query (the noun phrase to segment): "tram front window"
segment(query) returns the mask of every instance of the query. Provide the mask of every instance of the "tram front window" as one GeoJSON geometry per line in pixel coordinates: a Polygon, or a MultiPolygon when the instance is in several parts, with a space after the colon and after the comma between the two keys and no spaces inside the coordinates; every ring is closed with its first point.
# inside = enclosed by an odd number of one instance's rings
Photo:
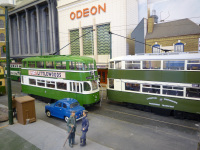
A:
{"type": "Polygon", "coordinates": [[[98,89],[98,87],[97,80],[93,80],[92,83],[92,89],[94,90],[98,89]]]}
{"type": "Polygon", "coordinates": [[[90,91],[91,90],[91,86],[88,84],[90,83],[84,82],[84,91],[90,91]]]}

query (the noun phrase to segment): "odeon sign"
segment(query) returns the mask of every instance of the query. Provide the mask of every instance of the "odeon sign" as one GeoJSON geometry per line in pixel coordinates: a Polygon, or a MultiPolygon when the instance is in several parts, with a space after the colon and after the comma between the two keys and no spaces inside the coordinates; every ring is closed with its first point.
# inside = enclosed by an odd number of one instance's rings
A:
{"type": "Polygon", "coordinates": [[[89,9],[90,8],[85,8],[82,10],[78,10],[75,12],[71,12],[70,15],[70,19],[73,20],[76,18],[78,19],[82,17],[86,17],[90,15],[91,14],[92,15],[96,15],[97,12],[100,14],[101,11],[106,12],[106,3],[104,3],[104,6],[98,5],[98,7],[94,6],[93,6],[89,9]]]}

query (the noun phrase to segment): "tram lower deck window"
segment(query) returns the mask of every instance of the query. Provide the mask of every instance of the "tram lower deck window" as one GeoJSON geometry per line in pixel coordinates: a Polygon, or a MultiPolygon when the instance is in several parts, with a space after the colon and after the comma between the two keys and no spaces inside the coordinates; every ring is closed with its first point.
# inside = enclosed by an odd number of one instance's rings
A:
{"type": "Polygon", "coordinates": [[[37,85],[40,86],[45,86],[45,81],[43,80],[37,80],[37,85]]]}
{"type": "Polygon", "coordinates": [[[34,79],[29,79],[29,84],[34,85],[36,85],[36,80],[34,79]]]}
{"type": "Polygon", "coordinates": [[[109,88],[115,89],[114,88],[114,79],[109,79],[109,88]]]}
{"type": "Polygon", "coordinates": [[[55,82],[53,81],[46,81],[47,87],[51,88],[55,88],[55,82]]]}
{"type": "Polygon", "coordinates": [[[66,83],[58,82],[57,83],[57,89],[66,90],[67,90],[67,84],[66,83]]]}
{"type": "Polygon", "coordinates": [[[84,91],[90,91],[91,90],[91,86],[88,84],[90,83],[84,82],[84,91]]]}
{"type": "Polygon", "coordinates": [[[189,97],[200,98],[200,88],[186,88],[186,96],[189,97]]]}
{"type": "Polygon", "coordinates": [[[125,90],[136,91],[140,91],[140,84],[132,83],[125,83],[125,90]]]}

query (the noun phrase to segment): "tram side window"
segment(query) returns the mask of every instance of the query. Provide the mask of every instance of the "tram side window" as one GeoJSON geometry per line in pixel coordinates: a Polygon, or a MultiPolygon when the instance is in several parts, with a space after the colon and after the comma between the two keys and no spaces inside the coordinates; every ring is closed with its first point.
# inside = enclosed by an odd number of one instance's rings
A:
{"type": "Polygon", "coordinates": [[[114,62],[110,62],[109,64],[111,69],[114,69],[114,62]]]}
{"type": "Polygon", "coordinates": [[[26,67],[27,69],[27,62],[25,60],[23,63],[23,67],[26,67]]]}
{"type": "Polygon", "coordinates": [[[34,79],[29,79],[29,84],[32,85],[36,85],[36,80],[34,79]]]}
{"type": "Polygon", "coordinates": [[[138,91],[140,91],[140,84],[134,83],[125,83],[125,90],[138,91]]]}
{"type": "Polygon", "coordinates": [[[47,87],[51,88],[55,88],[55,82],[53,81],[46,81],[46,83],[47,87]]]}
{"type": "Polygon", "coordinates": [[[72,70],[76,69],[75,68],[75,62],[70,61],[69,64],[69,68],[72,70]]]}
{"type": "Polygon", "coordinates": [[[76,62],[76,70],[83,70],[83,64],[84,63],[76,62]]]}
{"type": "Polygon", "coordinates": [[[83,70],[88,70],[88,68],[87,64],[83,63],[83,70]]]}
{"type": "Polygon", "coordinates": [[[63,62],[60,61],[58,62],[56,62],[56,69],[66,69],[66,62],[62,61],[63,62]]]}
{"type": "Polygon", "coordinates": [[[30,61],[29,63],[28,61],[28,67],[31,68],[35,68],[35,62],[34,61],[30,61]]]}
{"type": "Polygon", "coordinates": [[[115,64],[115,69],[121,69],[121,61],[116,61],[115,64]]]}
{"type": "Polygon", "coordinates": [[[184,70],[184,67],[185,61],[178,61],[174,60],[176,61],[163,61],[163,69],[166,70],[184,70]]]}
{"type": "Polygon", "coordinates": [[[52,61],[46,61],[46,68],[54,68],[54,62],[52,61]]]}
{"type": "Polygon", "coordinates": [[[188,70],[200,70],[200,60],[188,60],[187,69],[188,70]]]}
{"type": "Polygon", "coordinates": [[[84,91],[90,91],[91,90],[91,86],[88,84],[90,83],[84,82],[84,91]]]}
{"type": "Polygon", "coordinates": [[[109,88],[113,88],[114,90],[114,79],[109,79],[109,88]]]}
{"type": "Polygon", "coordinates": [[[163,94],[166,95],[180,96],[183,96],[183,87],[179,87],[167,86],[163,86],[163,94]]]}
{"type": "Polygon", "coordinates": [[[200,88],[186,88],[186,95],[187,97],[200,98],[200,88]]]}
{"type": "Polygon", "coordinates": [[[60,69],[66,69],[66,62],[64,61],[62,61],[62,68],[60,69]]]}
{"type": "Polygon", "coordinates": [[[143,69],[160,69],[161,67],[161,61],[143,61],[143,69]]]}
{"type": "Polygon", "coordinates": [[[37,80],[37,85],[40,86],[45,86],[45,80],[37,80]]]}
{"type": "Polygon", "coordinates": [[[44,68],[44,62],[42,61],[38,61],[37,64],[37,68],[44,68]]]}
{"type": "Polygon", "coordinates": [[[142,92],[153,93],[160,94],[160,85],[155,85],[143,84],[142,92]]]}
{"type": "Polygon", "coordinates": [[[95,64],[91,63],[89,65],[88,63],[89,70],[93,70],[94,69],[94,65],[95,64]]]}
{"type": "Polygon", "coordinates": [[[57,83],[57,89],[66,90],[67,90],[67,84],[66,83],[58,82],[57,83]]]}
{"type": "Polygon", "coordinates": [[[125,64],[125,69],[140,69],[140,61],[126,61],[125,64]]]}
{"type": "Polygon", "coordinates": [[[77,91],[78,93],[79,91],[79,83],[76,83],[77,91]]]}

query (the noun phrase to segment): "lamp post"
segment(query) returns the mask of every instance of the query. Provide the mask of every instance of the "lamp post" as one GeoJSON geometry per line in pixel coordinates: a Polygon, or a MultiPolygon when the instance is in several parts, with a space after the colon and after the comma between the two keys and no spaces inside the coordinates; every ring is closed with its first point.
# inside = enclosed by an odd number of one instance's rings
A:
{"type": "Polygon", "coordinates": [[[12,125],[13,123],[13,118],[12,103],[12,95],[11,86],[10,71],[10,60],[9,45],[9,40],[8,25],[8,8],[10,8],[14,7],[14,2],[11,0],[3,0],[3,2],[0,2],[0,6],[1,6],[5,8],[5,14],[6,30],[6,58],[7,74],[7,85],[8,101],[8,108],[9,124],[12,125]]]}

